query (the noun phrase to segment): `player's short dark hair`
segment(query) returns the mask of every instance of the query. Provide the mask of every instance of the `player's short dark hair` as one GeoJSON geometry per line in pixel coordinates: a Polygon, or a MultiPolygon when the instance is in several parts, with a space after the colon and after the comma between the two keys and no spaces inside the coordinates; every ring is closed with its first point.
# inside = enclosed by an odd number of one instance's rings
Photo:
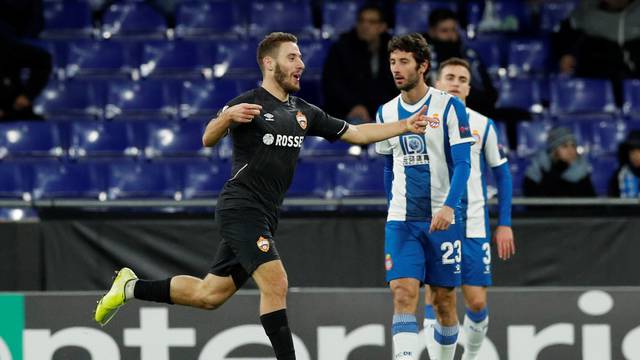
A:
{"type": "Polygon", "coordinates": [[[430,61],[430,51],[426,40],[421,34],[417,33],[406,34],[406,35],[395,36],[388,42],[388,50],[389,54],[397,50],[411,53],[419,66],[422,63],[430,61]]]}
{"type": "Polygon", "coordinates": [[[452,19],[458,22],[456,14],[451,10],[447,8],[439,8],[431,11],[429,15],[428,22],[430,28],[433,28],[440,24],[441,22],[452,19]]]}
{"type": "Polygon", "coordinates": [[[267,35],[266,35],[264,39],[259,43],[257,51],[257,61],[260,68],[264,73],[262,61],[266,56],[276,57],[276,53],[282,43],[286,42],[290,42],[297,43],[297,39],[295,35],[289,33],[281,32],[273,32],[267,35]]]}
{"type": "Polygon", "coordinates": [[[439,65],[438,72],[438,76],[436,77],[440,78],[440,73],[441,75],[442,70],[448,66],[460,66],[465,67],[471,76],[471,69],[470,65],[468,61],[464,59],[456,57],[453,57],[446,60],[439,65]]]}

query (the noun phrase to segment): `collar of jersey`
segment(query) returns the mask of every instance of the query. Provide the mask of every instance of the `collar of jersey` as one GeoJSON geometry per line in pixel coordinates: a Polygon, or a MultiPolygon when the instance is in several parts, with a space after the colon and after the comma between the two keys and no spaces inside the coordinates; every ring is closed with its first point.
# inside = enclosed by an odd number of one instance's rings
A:
{"type": "Polygon", "coordinates": [[[433,87],[429,87],[428,90],[424,96],[418,101],[414,104],[409,104],[403,101],[401,94],[399,97],[400,105],[407,111],[411,113],[413,113],[420,109],[421,106],[424,105],[427,100],[431,94],[432,88],[433,87]]]}

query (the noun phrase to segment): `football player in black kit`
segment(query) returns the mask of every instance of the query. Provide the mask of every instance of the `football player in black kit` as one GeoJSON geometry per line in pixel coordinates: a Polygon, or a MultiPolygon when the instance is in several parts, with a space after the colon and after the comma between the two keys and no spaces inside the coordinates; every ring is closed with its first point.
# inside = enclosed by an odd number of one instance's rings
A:
{"type": "Polygon", "coordinates": [[[405,120],[387,124],[364,124],[355,126],[330,116],[317,107],[289,94],[299,91],[304,66],[296,37],[292,34],[276,32],[268,35],[259,44],[257,58],[263,77],[262,85],[231,100],[208,125],[202,138],[204,146],[214,146],[225,134],[231,136],[233,144],[232,177],[226,182],[217,204],[215,217],[218,222],[222,240],[218,248],[213,265],[204,279],[183,275],[157,281],[139,280],[130,269],[124,268],[119,271],[109,292],[99,301],[95,316],[97,322],[104,326],[127,300],[134,298],[143,300],[191,306],[210,310],[218,308],[252,277],[260,289],[260,320],[271,342],[278,360],[296,359],[286,313],[287,275],[278,254],[273,237],[278,221],[278,209],[291,182],[304,136],[320,136],[332,141],[339,139],[354,144],[367,144],[397,136],[406,132],[423,133],[428,122],[423,109],[405,120]]]}

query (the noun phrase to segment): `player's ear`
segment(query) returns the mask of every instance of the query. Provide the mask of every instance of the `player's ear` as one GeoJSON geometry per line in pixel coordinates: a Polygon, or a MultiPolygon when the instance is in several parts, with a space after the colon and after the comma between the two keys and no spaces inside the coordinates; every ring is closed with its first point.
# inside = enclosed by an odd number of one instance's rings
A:
{"type": "Polygon", "coordinates": [[[273,58],[269,56],[265,56],[262,60],[262,64],[265,71],[273,71],[274,63],[273,58]]]}

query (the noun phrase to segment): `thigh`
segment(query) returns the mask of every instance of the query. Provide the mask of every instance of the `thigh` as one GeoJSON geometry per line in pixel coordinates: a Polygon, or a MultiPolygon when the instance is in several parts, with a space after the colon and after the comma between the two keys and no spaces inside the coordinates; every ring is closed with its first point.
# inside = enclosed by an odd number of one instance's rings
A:
{"type": "Polygon", "coordinates": [[[462,285],[483,286],[489,286],[492,284],[491,267],[491,250],[489,238],[466,238],[463,243],[462,254],[462,285]]]}
{"type": "Polygon", "coordinates": [[[424,282],[437,287],[458,287],[461,283],[461,261],[463,256],[462,251],[462,242],[460,236],[459,230],[456,224],[452,224],[447,230],[428,233],[425,247],[427,252],[426,271],[424,282]]]}
{"type": "Polygon", "coordinates": [[[420,240],[421,232],[420,227],[409,222],[397,221],[390,221],[386,223],[385,232],[385,258],[386,280],[388,283],[392,280],[403,278],[413,278],[422,281],[424,277],[425,267],[425,252],[420,240]]]}

